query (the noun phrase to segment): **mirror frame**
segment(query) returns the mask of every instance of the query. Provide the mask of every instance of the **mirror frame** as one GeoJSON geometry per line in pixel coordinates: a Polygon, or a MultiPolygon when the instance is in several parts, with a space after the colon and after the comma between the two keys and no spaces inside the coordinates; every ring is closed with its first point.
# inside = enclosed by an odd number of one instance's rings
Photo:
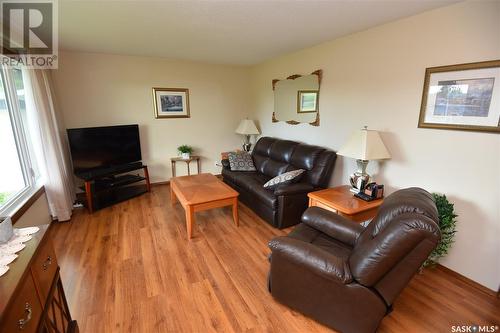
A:
{"type": "MultiPolygon", "coordinates": [[[[316,118],[314,121],[307,123],[310,125],[315,126],[319,126],[320,122],[319,109],[319,99],[320,91],[322,76],[322,70],[320,69],[315,71],[308,75],[316,75],[318,78],[318,90],[317,105],[318,111],[316,111],[316,118]]],[[[286,80],[294,80],[303,76],[303,75],[298,74],[294,74],[292,75],[287,77],[286,80]]],[[[288,124],[295,125],[301,124],[302,123],[294,120],[285,120],[284,122],[288,124]]],[[[272,87],[274,93],[276,87],[276,83],[283,80],[277,79],[273,79],[272,82],[272,87]]],[[[275,110],[274,112],[273,110],[272,117],[272,121],[273,123],[281,121],[276,118],[275,110]]]]}

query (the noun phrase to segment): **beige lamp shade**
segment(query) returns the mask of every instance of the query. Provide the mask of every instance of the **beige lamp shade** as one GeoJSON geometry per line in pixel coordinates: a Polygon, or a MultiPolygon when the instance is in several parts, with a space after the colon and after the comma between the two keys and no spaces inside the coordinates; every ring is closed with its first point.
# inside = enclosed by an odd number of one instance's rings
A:
{"type": "Polygon", "coordinates": [[[369,130],[365,128],[353,133],[349,140],[347,142],[337,153],[339,155],[362,160],[373,160],[390,159],[391,156],[384,144],[378,132],[374,130],[369,130]]]}
{"type": "Polygon", "coordinates": [[[247,135],[255,135],[260,134],[260,132],[257,128],[253,120],[245,119],[240,122],[240,123],[235,132],[238,134],[247,135]]]}

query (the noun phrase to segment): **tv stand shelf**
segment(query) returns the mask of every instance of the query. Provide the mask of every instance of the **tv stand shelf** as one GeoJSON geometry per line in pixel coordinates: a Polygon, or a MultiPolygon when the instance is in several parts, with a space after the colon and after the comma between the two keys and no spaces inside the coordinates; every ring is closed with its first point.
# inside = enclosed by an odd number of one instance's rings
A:
{"type": "Polygon", "coordinates": [[[94,211],[137,196],[150,191],[150,187],[149,175],[147,166],[141,163],[135,165],[117,168],[115,171],[109,171],[98,176],[84,179],[84,185],[80,187],[85,193],[85,204],[91,214],[94,211]],[[144,176],[136,175],[127,173],[142,169],[144,176]],[[136,184],[144,181],[144,184],[136,184]]]}

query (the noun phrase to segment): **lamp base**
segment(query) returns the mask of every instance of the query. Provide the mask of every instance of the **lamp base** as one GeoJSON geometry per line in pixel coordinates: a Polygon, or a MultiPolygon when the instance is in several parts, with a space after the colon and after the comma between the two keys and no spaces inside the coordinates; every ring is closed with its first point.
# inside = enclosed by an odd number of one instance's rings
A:
{"type": "Polygon", "coordinates": [[[250,143],[244,143],[242,146],[243,150],[247,152],[251,152],[250,151],[252,144],[250,143]]]}
{"type": "Polygon", "coordinates": [[[368,160],[357,160],[357,164],[358,170],[351,175],[350,178],[351,187],[350,191],[354,193],[356,193],[363,192],[367,184],[369,183],[370,179],[370,175],[366,173],[366,168],[369,162],[368,160]]]}

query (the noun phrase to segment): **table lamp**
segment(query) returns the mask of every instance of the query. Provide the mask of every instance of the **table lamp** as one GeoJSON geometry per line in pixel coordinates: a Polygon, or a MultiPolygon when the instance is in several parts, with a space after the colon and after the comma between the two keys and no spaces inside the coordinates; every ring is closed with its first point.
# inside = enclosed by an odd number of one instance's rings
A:
{"type": "Polygon", "coordinates": [[[238,134],[244,135],[245,139],[243,145],[243,150],[249,152],[251,147],[250,138],[251,135],[256,135],[260,134],[260,132],[257,128],[253,120],[245,119],[243,119],[240,123],[235,132],[238,134]]]}
{"type": "Polygon", "coordinates": [[[347,142],[337,153],[339,155],[354,158],[356,159],[358,170],[350,176],[351,192],[355,193],[362,192],[370,180],[370,176],[365,171],[370,160],[375,160],[390,159],[391,157],[378,132],[374,130],[368,130],[367,125],[363,129],[355,131],[347,142]]]}

